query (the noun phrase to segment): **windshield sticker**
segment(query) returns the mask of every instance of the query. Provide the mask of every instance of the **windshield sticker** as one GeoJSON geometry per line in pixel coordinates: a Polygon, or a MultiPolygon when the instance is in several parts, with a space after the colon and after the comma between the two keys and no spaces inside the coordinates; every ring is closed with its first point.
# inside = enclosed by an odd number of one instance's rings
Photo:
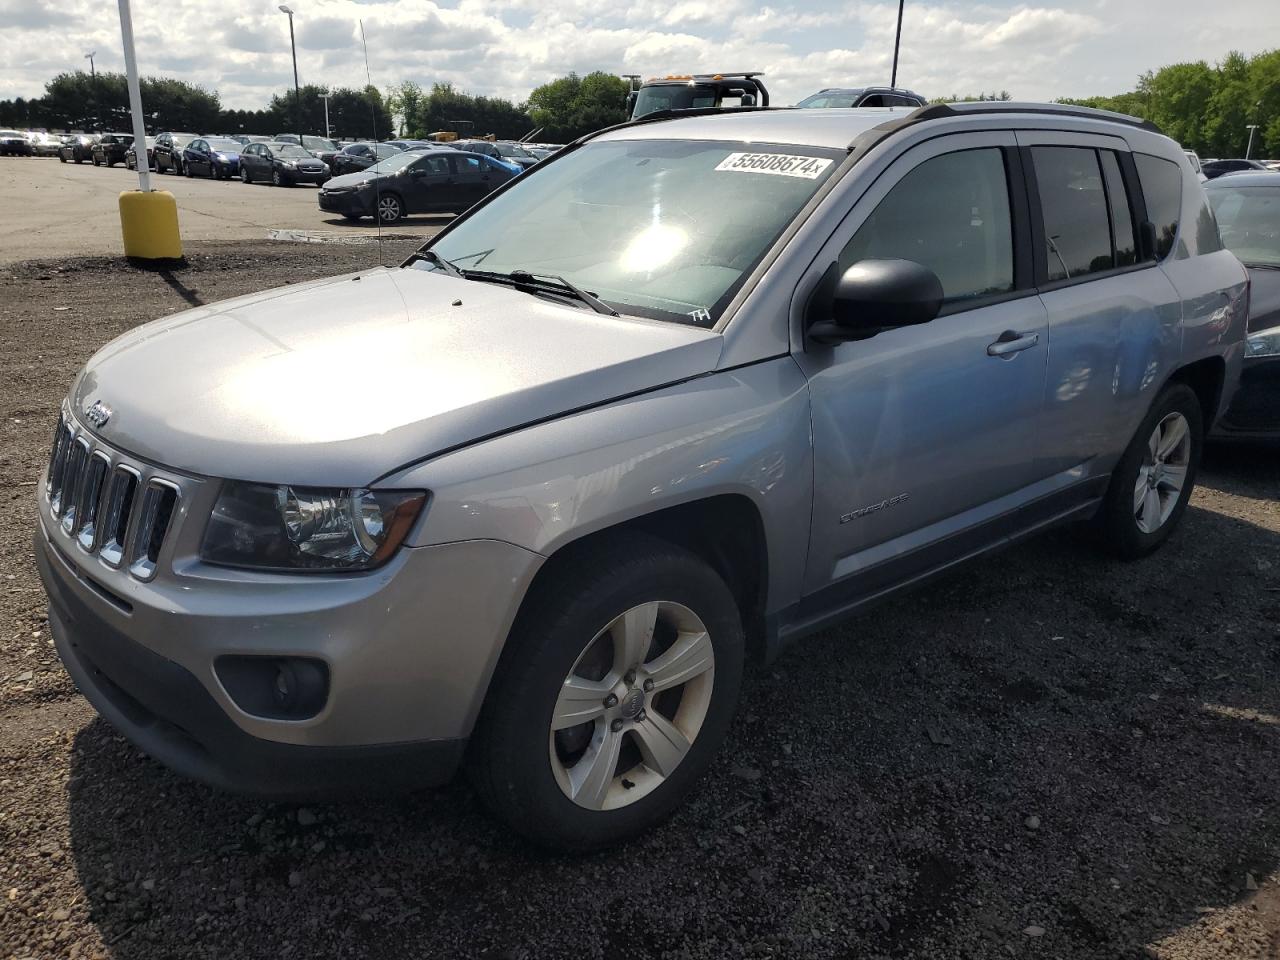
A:
{"type": "Polygon", "coordinates": [[[825,158],[771,153],[744,153],[736,152],[730,154],[715,167],[715,171],[753,173],[815,179],[825,171],[833,160],[825,158]]]}

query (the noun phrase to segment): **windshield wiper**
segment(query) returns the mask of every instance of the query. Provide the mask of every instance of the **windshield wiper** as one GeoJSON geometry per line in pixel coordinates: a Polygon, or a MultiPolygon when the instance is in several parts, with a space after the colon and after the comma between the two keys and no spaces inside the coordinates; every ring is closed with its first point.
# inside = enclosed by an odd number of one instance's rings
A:
{"type": "Polygon", "coordinates": [[[596,312],[611,316],[619,316],[618,312],[609,306],[592,293],[576,286],[562,276],[556,275],[534,274],[526,270],[518,269],[508,273],[474,270],[461,270],[462,275],[468,279],[472,279],[509,284],[519,289],[566,294],[586,305],[596,312]]]}
{"type": "Polygon", "coordinates": [[[413,253],[410,259],[421,259],[439,266],[443,272],[458,278],[465,278],[464,272],[452,262],[442,257],[433,250],[420,250],[413,253]]]}
{"type": "Polygon", "coordinates": [[[1243,265],[1247,268],[1252,269],[1261,269],[1280,270],[1280,263],[1260,262],[1253,262],[1243,261],[1243,265]]]}

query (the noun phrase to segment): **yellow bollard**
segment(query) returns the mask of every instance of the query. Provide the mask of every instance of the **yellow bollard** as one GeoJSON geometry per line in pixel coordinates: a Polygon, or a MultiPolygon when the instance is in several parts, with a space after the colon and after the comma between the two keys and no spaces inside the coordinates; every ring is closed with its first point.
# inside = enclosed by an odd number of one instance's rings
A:
{"type": "Polygon", "coordinates": [[[169,191],[125,191],[118,196],[125,256],[132,258],[154,260],[183,258],[175,198],[169,191]]]}

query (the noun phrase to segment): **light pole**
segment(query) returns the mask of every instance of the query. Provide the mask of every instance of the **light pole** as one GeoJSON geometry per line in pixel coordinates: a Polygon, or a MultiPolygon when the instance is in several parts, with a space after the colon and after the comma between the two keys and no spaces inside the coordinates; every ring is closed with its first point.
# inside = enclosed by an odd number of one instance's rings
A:
{"type": "Polygon", "coordinates": [[[295,124],[300,148],[302,145],[302,132],[300,102],[300,89],[299,89],[293,19],[293,11],[286,4],[282,4],[277,8],[288,16],[293,64],[293,69],[295,85],[295,124]]]}
{"type": "Polygon", "coordinates": [[[91,68],[91,79],[96,79],[96,73],[94,59],[96,55],[96,51],[86,53],[84,58],[89,60],[91,68]]]}
{"type": "Polygon", "coordinates": [[[905,0],[899,0],[899,6],[896,31],[892,66],[891,81],[890,88],[896,88],[896,80],[898,65],[899,51],[905,0]]]}
{"type": "Polygon", "coordinates": [[[325,139],[331,139],[331,132],[329,118],[329,101],[331,94],[326,92],[320,95],[324,102],[325,139]]]}
{"type": "Polygon", "coordinates": [[[1249,137],[1244,160],[1250,159],[1252,143],[1253,141],[1255,132],[1258,128],[1258,124],[1250,124],[1245,128],[1249,130],[1249,137]]]}

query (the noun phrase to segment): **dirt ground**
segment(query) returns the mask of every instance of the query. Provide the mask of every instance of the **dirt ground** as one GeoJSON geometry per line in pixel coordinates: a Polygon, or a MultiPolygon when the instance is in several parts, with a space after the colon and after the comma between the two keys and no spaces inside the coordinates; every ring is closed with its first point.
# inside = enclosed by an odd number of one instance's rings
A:
{"type": "Polygon", "coordinates": [[[48,260],[0,267],[0,958],[150,958],[485,957],[530,960],[561,957],[1068,958],[1280,958],[1280,454],[1256,449],[1211,449],[1183,526],[1159,554],[1132,565],[1101,558],[1078,532],[1062,531],[1024,545],[791,649],[749,689],[725,750],[693,799],[662,829],[610,853],[575,859],[538,851],[512,838],[486,815],[465,783],[394,800],[299,808],[230,796],[178,779],[125,744],[80,698],[54,656],[30,546],[36,479],[47,455],[57,404],[75,370],[98,345],[137,322],[199,303],[370,264],[372,248],[275,243],[193,244],[188,268],[146,273],[108,259],[48,260]]]}

